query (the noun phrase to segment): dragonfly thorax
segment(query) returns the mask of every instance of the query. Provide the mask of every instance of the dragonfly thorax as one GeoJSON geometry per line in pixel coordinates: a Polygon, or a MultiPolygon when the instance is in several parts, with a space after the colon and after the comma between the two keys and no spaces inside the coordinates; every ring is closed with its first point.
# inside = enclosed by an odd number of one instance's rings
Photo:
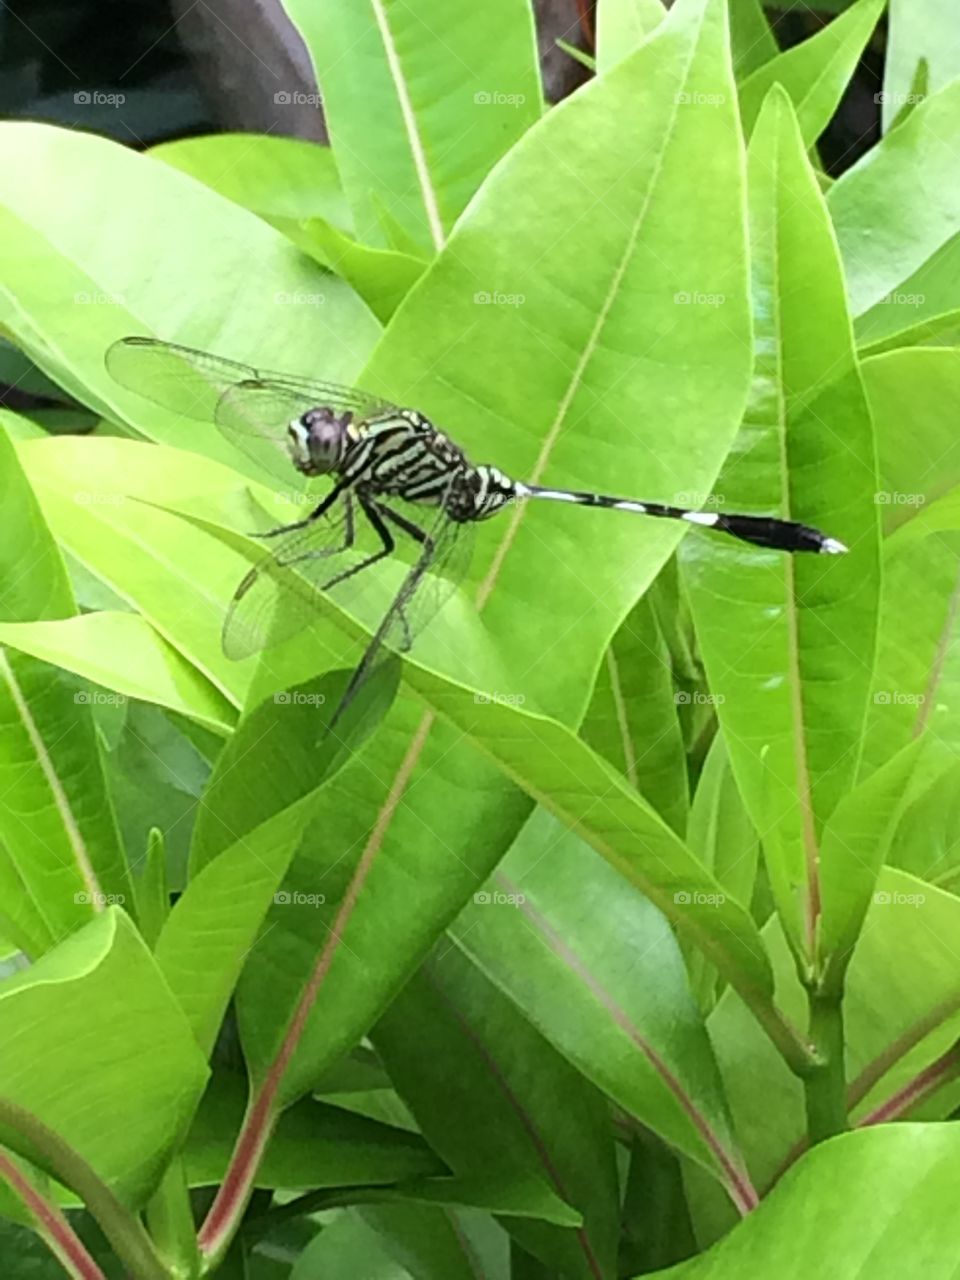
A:
{"type": "Polygon", "coordinates": [[[342,462],[347,449],[351,442],[350,428],[353,414],[346,412],[339,417],[328,407],[318,407],[308,411],[289,423],[288,432],[290,454],[295,467],[304,474],[311,476],[326,474],[336,470],[342,462]]]}

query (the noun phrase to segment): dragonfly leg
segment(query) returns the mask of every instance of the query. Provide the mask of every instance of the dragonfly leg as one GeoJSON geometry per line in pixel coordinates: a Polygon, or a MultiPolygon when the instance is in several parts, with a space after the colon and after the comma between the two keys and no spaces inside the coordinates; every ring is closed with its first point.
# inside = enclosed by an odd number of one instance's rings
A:
{"type": "MultiPolygon", "coordinates": [[[[335,486],[309,515],[301,520],[260,533],[253,533],[247,536],[268,539],[299,529],[305,528],[326,514],[345,490],[349,487],[347,483],[341,482],[335,486]]],[[[348,502],[347,509],[347,536],[349,540],[344,543],[345,547],[353,544],[352,509],[348,502]]]]}
{"type": "MultiPolygon", "coordinates": [[[[372,565],[395,551],[395,540],[381,518],[376,504],[361,494],[357,494],[358,500],[381,542],[381,548],[356,564],[336,575],[320,585],[320,590],[326,591],[372,565]]],[[[349,532],[352,545],[353,529],[352,511],[348,518],[349,532]]]]}

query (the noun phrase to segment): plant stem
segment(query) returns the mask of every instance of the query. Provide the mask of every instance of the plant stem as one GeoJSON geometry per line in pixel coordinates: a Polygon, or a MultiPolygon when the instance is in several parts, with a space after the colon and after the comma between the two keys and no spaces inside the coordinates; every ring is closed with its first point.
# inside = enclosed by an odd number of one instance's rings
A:
{"type": "Polygon", "coordinates": [[[844,1036],[841,998],[840,994],[827,996],[817,990],[809,990],[810,1038],[823,1062],[804,1077],[808,1135],[811,1146],[848,1129],[844,1061],[844,1036]]]}
{"type": "Polygon", "coordinates": [[[121,1203],[107,1185],[75,1149],[34,1115],[18,1105],[5,1099],[0,1099],[0,1125],[7,1132],[26,1139],[57,1178],[81,1198],[134,1280],[171,1280],[138,1216],[121,1203]]]}
{"type": "Polygon", "coordinates": [[[176,1155],[166,1171],[160,1185],[147,1206],[146,1214],[147,1224],[159,1254],[169,1266],[172,1280],[194,1280],[201,1273],[201,1261],[196,1239],[196,1232],[182,1158],[176,1155]]]}
{"type": "Polygon", "coordinates": [[[47,1200],[14,1161],[0,1150],[0,1175],[17,1194],[34,1219],[36,1230],[72,1280],[105,1280],[104,1274],[74,1231],[59,1207],[47,1200]]]}

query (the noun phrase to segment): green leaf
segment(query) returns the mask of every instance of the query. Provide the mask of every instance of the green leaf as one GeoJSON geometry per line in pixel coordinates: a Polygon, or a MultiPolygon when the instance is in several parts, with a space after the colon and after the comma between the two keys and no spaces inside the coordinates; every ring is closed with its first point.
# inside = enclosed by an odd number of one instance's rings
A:
{"type": "MultiPolygon", "coordinates": [[[[155,703],[187,716],[222,734],[232,729],[236,713],[227,700],[197,670],[189,665],[140,615],[124,612],[93,612],[58,621],[0,624],[0,641],[24,653],[74,673],[122,695],[155,703]]],[[[93,704],[99,695],[91,693],[88,700],[93,704]]]]}
{"type": "MultiPolygon", "coordinates": [[[[14,892],[4,898],[7,931],[30,942],[33,956],[102,909],[104,896],[133,905],[128,874],[107,792],[103,762],[91,712],[91,692],[50,665],[19,653],[0,650],[0,794],[0,841],[4,866],[0,876],[14,892]]],[[[63,563],[9,440],[0,432],[0,498],[7,532],[0,547],[0,568],[5,586],[2,603],[3,625],[17,629],[27,617],[52,618],[75,611],[63,563]]]]}
{"type": "Polygon", "coordinates": [[[372,244],[388,244],[378,224],[381,204],[422,250],[439,251],[450,229],[490,169],[537,118],[542,108],[532,11],[522,0],[494,0],[484,7],[452,7],[441,0],[422,0],[415,11],[397,0],[378,3],[286,0],[285,8],[306,42],[323,96],[324,112],[344,190],[352,208],[358,240],[372,244]]]}
{"type": "Polygon", "coordinates": [[[805,148],[811,148],[831,120],[885,6],[886,0],[859,0],[841,16],[835,19],[815,35],[766,61],[740,85],[740,101],[745,132],[752,133],[768,93],[777,82],[787,91],[796,108],[800,132],[805,148]]]}
{"type": "Polygon", "coordinates": [[[746,909],[723,893],[719,883],[621,777],[569,731],[555,722],[496,703],[469,707],[451,687],[418,671],[415,684],[430,701],[529,794],[587,842],[666,914],[689,941],[707,954],[739,992],[787,1055],[798,1047],[771,1004],[770,976],[755,927],[746,909]],[[593,800],[598,793],[605,798],[601,807],[593,800]]]}
{"type": "Polygon", "coordinates": [[[426,263],[421,259],[392,250],[374,248],[356,241],[324,219],[311,218],[302,225],[301,244],[350,284],[367,303],[379,320],[386,324],[405,296],[423,273],[426,263]]]}
{"type": "MultiPolygon", "coordinates": [[[[688,0],[636,51],[538,123],[484,184],[444,251],[400,308],[371,366],[376,384],[407,388],[405,396],[451,430],[473,458],[494,460],[508,475],[553,486],[672,501],[681,492],[708,491],[741,414],[748,373],[744,230],[738,187],[741,147],[732,94],[723,6],[711,0],[688,0]],[[718,195],[708,227],[688,215],[705,183],[718,195]],[[591,175],[589,184],[572,181],[555,156],[591,175]],[[439,330],[464,335],[438,352],[433,337],[439,330]],[[625,171],[623,154],[638,157],[625,171]],[[589,221],[590,245],[580,234],[589,221]]],[[[509,636],[499,677],[508,683],[484,686],[480,664],[452,644],[442,668],[474,688],[517,698],[571,722],[580,721],[609,638],[655,576],[681,536],[678,527],[619,514],[532,502],[513,508],[480,530],[471,580],[492,638],[509,636]]]]}
{"type": "MultiPolygon", "coordinates": [[[[206,1069],[184,1017],[170,995],[151,956],[125,915],[111,908],[55,948],[24,973],[0,985],[0,1031],[6,1044],[17,1043],[17,1054],[4,1056],[0,1069],[0,1091],[7,1100],[34,1114],[85,1159],[127,1206],[139,1207],[152,1189],[182,1134],[205,1083],[206,1069]],[[63,1089],[63,1061],[70,1062],[71,1088],[63,1089]]],[[[4,1129],[4,1143],[31,1156],[33,1150],[4,1129]]]]}
{"type": "Polygon", "coordinates": [[[344,381],[353,379],[378,333],[377,323],[349,287],[292,251],[288,239],[256,217],[174,169],[93,135],[26,122],[0,125],[0,161],[7,170],[22,172],[24,180],[7,189],[0,211],[0,228],[8,261],[4,276],[9,328],[40,365],[84,402],[154,438],[241,466],[240,455],[216,429],[204,430],[117,387],[102,364],[109,343],[125,335],[152,332],[226,355],[344,381]],[[50,190],[70,190],[70,200],[50,199],[50,190]],[[317,352],[323,352],[323,369],[317,367],[317,352]]]}
{"type": "Polygon", "coordinates": [[[779,47],[760,0],[730,0],[729,7],[733,60],[734,68],[738,81],[742,80],[779,54],[779,47]]]}
{"type": "MultiPolygon", "coordinates": [[[[692,802],[686,839],[691,849],[713,873],[726,891],[736,900],[748,904],[752,901],[759,859],[759,837],[745,807],[730,765],[729,754],[722,734],[717,734],[708,751],[692,802]]],[[[691,985],[704,1009],[712,1008],[718,975],[700,952],[687,947],[687,963],[691,985]]]]}
{"type": "Polygon", "coordinates": [[[283,231],[298,226],[302,219],[323,218],[346,232],[353,225],[330,148],[299,138],[238,133],[221,133],[166,142],[149,149],[148,155],[190,176],[235,203],[255,213],[283,231]]]}
{"type": "MultiPolygon", "coordinates": [[[[648,901],[542,810],[530,820],[489,883],[461,913],[451,931],[456,942],[519,1007],[532,1024],[591,1081],[644,1126],[706,1168],[741,1202],[750,1200],[709,1040],[689,991],[682,956],[667,921],[648,901]]],[[[677,917],[693,908],[680,892],[674,912],[677,917]]]]}
{"type": "MultiPolygon", "coordinates": [[[[903,1119],[911,1100],[923,1096],[923,1074],[955,1041],[960,1030],[954,937],[960,925],[960,900],[900,871],[887,867],[880,873],[845,981],[844,1011],[846,1070],[851,1121],[855,1125],[882,1106],[888,1108],[886,1119],[903,1119]]],[[[749,1169],[760,1189],[764,1190],[803,1149],[806,1128],[802,1085],[781,1061],[732,992],[726,992],[708,1020],[710,1035],[721,1066],[726,1092],[749,1169]],[[764,1108],[757,1108],[757,1097],[764,1098],[764,1108]]],[[[764,940],[775,968],[778,994],[787,1015],[801,1019],[807,1000],[779,922],[773,917],[764,928],[764,940]]],[[[937,1118],[949,1116],[955,1104],[948,1095],[932,1113],[937,1118]]],[[[703,1204],[691,1201],[701,1239],[703,1204]]]]}
{"type": "MultiPolygon", "coordinates": [[[[256,1182],[258,1187],[304,1193],[325,1188],[384,1186],[419,1177],[446,1173],[443,1162],[418,1135],[330,1105],[305,1099],[288,1109],[281,1117],[258,1170],[256,1182]]],[[[184,1157],[190,1186],[214,1186],[222,1182],[237,1132],[242,1121],[247,1092],[244,1081],[238,1077],[217,1074],[211,1082],[193,1122],[184,1147],[184,1157]]]]}
{"type": "Polygon", "coordinates": [[[918,291],[905,283],[939,250],[960,233],[960,185],[956,180],[956,151],[960,143],[960,82],[953,83],[918,106],[905,122],[874,147],[829,190],[828,203],[843,260],[852,315],[859,316],[899,290],[911,295],[918,291]]]}
{"type": "Polygon", "coordinates": [[[819,939],[820,967],[825,973],[824,986],[828,992],[842,992],[843,975],[849,963],[867,912],[878,874],[885,860],[894,830],[905,805],[908,784],[916,765],[922,744],[915,740],[841,800],[825,827],[820,853],[822,876],[823,909],[819,939]]]}
{"type": "Polygon", "coordinates": [[[953,1187],[960,1170],[960,1135],[954,1125],[885,1125],[859,1133],[842,1135],[816,1147],[786,1176],[759,1208],[707,1253],[658,1274],[666,1280],[739,1280],[746,1276],[827,1273],[834,1280],[886,1280],[921,1271],[932,1280],[948,1280],[955,1268],[953,1187]],[[840,1199],[844,1211],[835,1212],[840,1199]]]}
{"type": "Polygon", "coordinates": [[[157,828],[152,828],[149,835],[145,864],[136,887],[141,934],[148,945],[155,950],[157,941],[170,910],[170,899],[166,873],[166,851],[162,832],[157,828]]]}
{"type": "Polygon", "coordinates": [[[326,777],[329,755],[319,749],[318,709],[330,694],[328,676],[259,705],[246,717],[219,757],[205,795],[191,853],[191,880],[164,924],[156,949],[157,962],[184,1009],[200,1045],[208,1056],[241,970],[271,903],[285,900],[278,889],[316,807],[317,790],[326,777]],[[268,749],[272,771],[264,772],[261,751],[268,749]]]}
{"type": "Polygon", "coordinates": [[[890,0],[889,29],[884,68],[883,125],[885,133],[893,126],[901,109],[913,98],[926,96],[945,87],[960,75],[960,39],[954,6],[946,0],[890,0]],[[917,91],[917,70],[922,63],[926,66],[925,85],[917,91]]]}
{"type": "Polygon", "coordinates": [[[649,599],[642,599],[621,626],[608,649],[580,734],[587,743],[628,778],[657,812],[681,837],[686,829],[688,802],[687,766],[677,712],[678,700],[686,695],[675,693],[669,654],[649,599]]]}
{"type": "Polygon", "coordinates": [[[851,547],[842,557],[786,556],[689,542],[683,548],[698,634],[733,768],[753,824],[763,833],[772,889],[793,945],[811,962],[819,906],[817,846],[822,825],[855,778],[875,656],[879,585],[879,562],[874,445],[870,415],[854,353],[837,252],[826,213],[785,92],[773,90],[751,142],[751,229],[757,250],[754,261],[754,304],[757,321],[757,366],[753,397],[738,443],[717,486],[730,509],[765,509],[824,529],[851,547]]]}
{"type": "Polygon", "coordinates": [[[556,1223],[556,1202],[571,1206],[584,1221],[581,1232],[559,1231],[528,1222],[509,1224],[509,1229],[530,1250],[572,1277],[611,1275],[617,1254],[618,1192],[613,1143],[607,1128],[604,1100],[540,1036],[509,1001],[464,956],[441,945],[441,950],[406,987],[377,1025],[372,1037],[394,1084],[415,1115],[427,1139],[460,1178],[488,1178],[495,1186],[521,1193],[524,1215],[556,1223]]]}
{"type": "Polygon", "coordinates": [[[605,0],[596,7],[596,30],[597,72],[603,74],[630,53],[652,33],[666,17],[662,0],[605,0]]]}

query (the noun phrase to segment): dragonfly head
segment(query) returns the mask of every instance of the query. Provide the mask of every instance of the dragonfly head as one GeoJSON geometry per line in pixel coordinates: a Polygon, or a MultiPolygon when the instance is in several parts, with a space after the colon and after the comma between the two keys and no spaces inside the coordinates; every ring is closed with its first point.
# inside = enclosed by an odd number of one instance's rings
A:
{"type": "Polygon", "coordinates": [[[308,411],[288,425],[289,446],[292,459],[298,470],[309,476],[326,474],[336,470],[342,461],[350,440],[349,430],[352,416],[348,411],[339,417],[328,407],[318,407],[308,411]]]}

